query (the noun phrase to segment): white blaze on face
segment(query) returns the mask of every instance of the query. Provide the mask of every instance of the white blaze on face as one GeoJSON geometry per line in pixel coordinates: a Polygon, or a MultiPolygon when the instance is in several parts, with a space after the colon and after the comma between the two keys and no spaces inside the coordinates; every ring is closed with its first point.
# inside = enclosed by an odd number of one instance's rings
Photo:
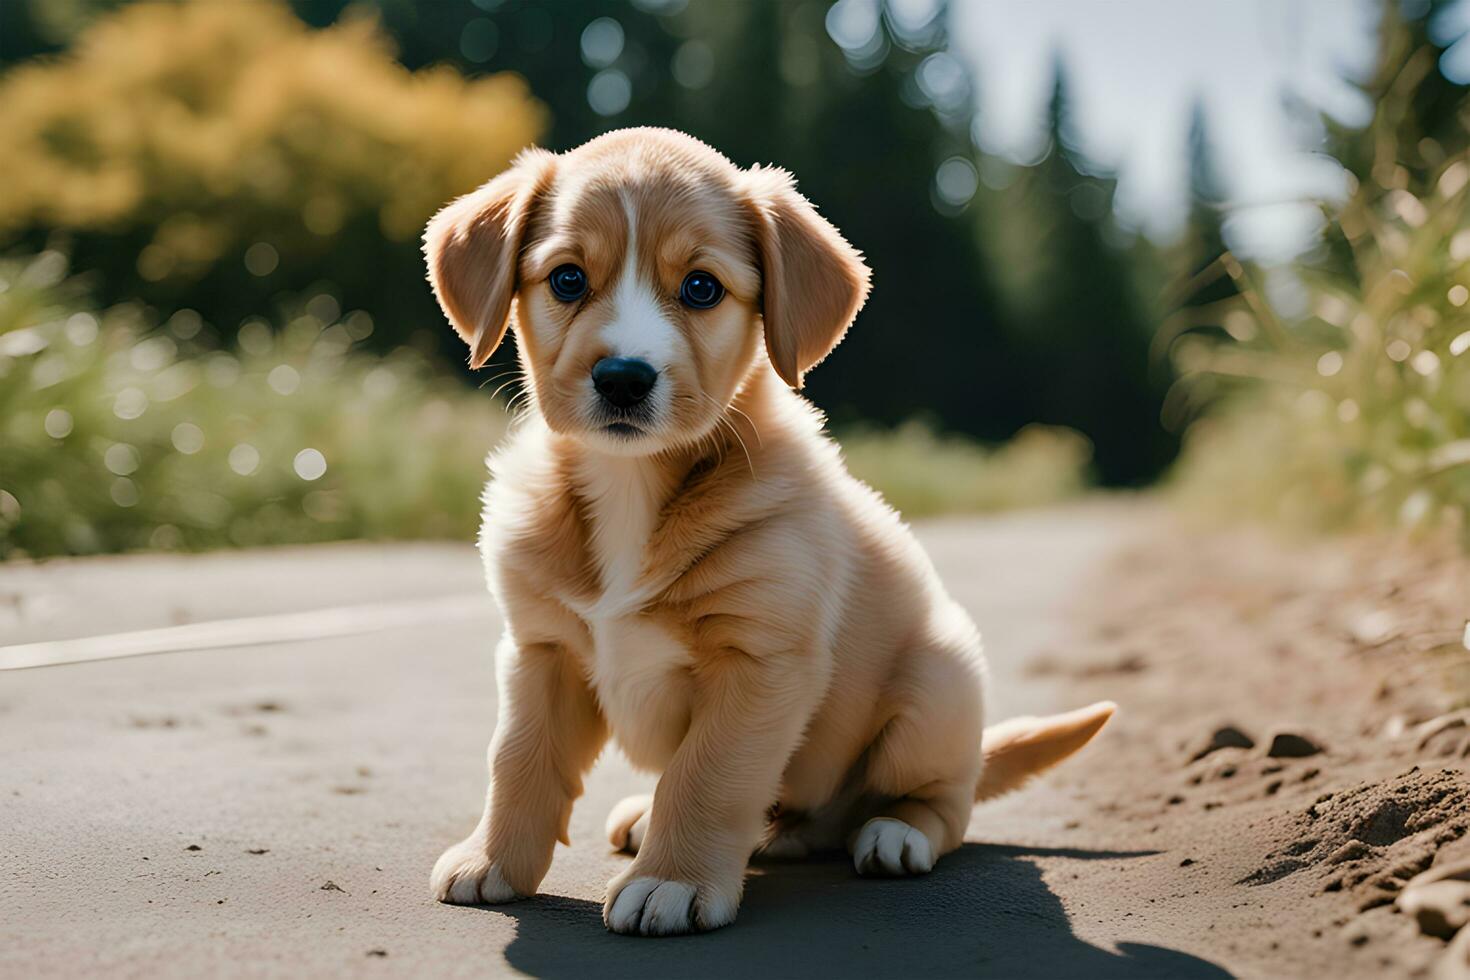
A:
{"type": "MultiPolygon", "coordinates": [[[[652,285],[639,278],[636,243],[636,214],[631,202],[625,197],[623,201],[628,227],[628,240],[621,273],[612,295],[612,318],[601,332],[610,356],[645,360],[662,374],[676,358],[685,353],[683,337],[666,316],[652,285]]],[[[655,407],[661,407],[667,397],[655,386],[655,407]]]]}

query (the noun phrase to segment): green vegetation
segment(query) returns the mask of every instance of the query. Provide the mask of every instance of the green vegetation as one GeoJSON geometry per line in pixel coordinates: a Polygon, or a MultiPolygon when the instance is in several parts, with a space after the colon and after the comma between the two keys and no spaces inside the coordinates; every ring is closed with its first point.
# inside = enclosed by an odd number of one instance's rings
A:
{"type": "Polygon", "coordinates": [[[840,440],[851,472],[882,493],[889,503],[909,519],[939,514],[986,512],[1054,504],[1079,495],[1087,488],[1092,451],[1087,440],[1071,429],[1030,425],[1000,447],[989,449],[962,437],[936,435],[932,428],[918,422],[911,422],[890,431],[859,428],[848,431],[840,440]]]}
{"type": "MultiPolygon", "coordinates": [[[[0,559],[133,550],[190,550],[355,538],[472,538],[477,526],[486,451],[503,437],[509,420],[502,404],[406,348],[383,357],[363,349],[374,328],[361,310],[342,315],[331,296],[319,294],[276,326],[252,320],[224,345],[194,311],[179,311],[158,329],[135,304],[96,311],[58,252],[47,252],[26,261],[0,262],[0,559]]],[[[1079,491],[1090,452],[1084,439],[1064,430],[1033,428],[994,453],[916,425],[889,432],[859,431],[843,441],[854,469],[909,516],[959,510],[987,510],[1052,502],[1079,491]]]]}
{"type": "Polygon", "coordinates": [[[216,348],[196,313],[177,313],[162,330],[150,331],[136,306],[92,311],[74,281],[63,281],[65,260],[53,252],[0,266],[0,558],[142,549],[187,550],[351,538],[471,537],[476,526],[485,452],[504,432],[506,417],[497,403],[430,369],[422,357],[406,350],[382,358],[357,350],[373,328],[361,312],[340,316],[329,296],[309,303],[275,331],[255,320],[241,329],[237,344],[216,348]]]}
{"type": "Polygon", "coordinates": [[[424,223],[438,207],[502,169],[545,125],[545,107],[531,98],[522,79],[506,74],[467,79],[448,66],[411,73],[394,60],[391,41],[368,19],[352,16],[324,30],[311,30],[276,0],[134,4],[97,18],[60,57],[21,62],[0,78],[0,188],[0,240],[19,240],[38,250],[63,235],[76,266],[91,273],[103,303],[140,300],[167,314],[191,306],[228,331],[245,318],[274,312],[273,298],[332,291],[345,306],[368,309],[380,326],[373,342],[382,350],[423,330],[431,348],[440,338],[439,317],[423,281],[418,242],[424,223]]]}
{"type": "Polygon", "coordinates": [[[1231,278],[1241,294],[1185,311],[1162,335],[1183,378],[1178,403],[1208,406],[1205,416],[1190,428],[1175,482],[1181,494],[1196,506],[1220,514],[1264,514],[1297,527],[1325,529],[1386,524],[1415,528],[1445,522],[1466,530],[1470,519],[1470,152],[1461,115],[1464,97],[1434,71],[1438,51],[1391,18],[1384,27],[1382,69],[1367,89],[1378,107],[1366,132],[1338,134],[1340,158],[1353,170],[1354,188],[1345,203],[1328,209],[1328,246],[1292,272],[1307,300],[1300,315],[1281,309],[1260,285],[1262,274],[1225,255],[1203,274],[1231,278]]]}

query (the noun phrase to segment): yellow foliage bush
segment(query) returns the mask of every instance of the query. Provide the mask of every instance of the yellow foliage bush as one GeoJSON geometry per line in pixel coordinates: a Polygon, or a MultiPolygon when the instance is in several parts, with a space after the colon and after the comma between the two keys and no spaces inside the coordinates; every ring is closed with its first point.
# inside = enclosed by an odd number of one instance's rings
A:
{"type": "Polygon", "coordinates": [[[517,75],[467,79],[448,66],[411,73],[395,62],[389,41],[370,18],[350,18],[328,29],[312,30],[275,0],[197,0],[183,3],[150,2],[129,6],[97,21],[63,57],[21,64],[0,79],[0,239],[38,228],[109,234],[146,228],[152,232],[136,256],[136,271],[144,282],[198,278],[223,257],[255,240],[266,240],[286,259],[294,245],[320,250],[366,212],[388,242],[412,241],[435,208],[494,174],[543,130],[547,115],[517,75]]]}

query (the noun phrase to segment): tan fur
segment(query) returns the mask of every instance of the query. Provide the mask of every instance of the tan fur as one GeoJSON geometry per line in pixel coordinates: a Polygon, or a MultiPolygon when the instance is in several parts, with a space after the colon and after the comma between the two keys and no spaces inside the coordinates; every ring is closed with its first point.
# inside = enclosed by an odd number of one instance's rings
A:
{"type": "Polygon", "coordinates": [[[1012,718],[986,729],[983,741],[984,768],[975,795],[977,803],[1014,791],[1036,776],[1060,763],[1086,745],[1101,729],[1116,711],[1116,705],[1111,702],[1099,702],[1085,708],[1045,718],[1025,717],[1012,718]]]}
{"type": "MultiPolygon", "coordinates": [[[[615,131],[559,157],[540,152],[434,218],[425,237],[431,278],[451,321],[483,364],[511,316],[533,402],[508,445],[492,458],[481,545],[490,585],[508,621],[498,656],[501,714],[491,752],[491,782],[484,816],[473,834],[442,857],[432,876],[436,896],[449,902],[502,901],[536,892],[587,770],[611,735],[636,766],[662,773],[653,798],[624,801],[609,820],[610,840],[638,854],[609,887],[604,919],[614,931],[662,934],[712,928],[734,921],[751,852],[794,854],[847,843],[863,873],[917,873],[960,844],[982,776],[983,666],[979,636],[966,613],[949,598],[913,536],[879,497],[848,474],[816,411],[790,389],[840,340],[866,294],[868,273],[859,256],[777,170],[742,171],[704,144],[668,130],[615,131]],[[603,356],[657,357],[657,416],[635,440],[617,440],[598,425],[590,369],[603,356]],[[728,295],[711,310],[687,309],[676,300],[681,279],[696,268],[718,276],[728,295]],[[567,261],[584,267],[591,289],[576,303],[557,301],[544,280],[567,261]]],[[[1039,723],[998,757],[1004,789],[1081,747],[1105,718],[1093,725],[1039,723]]]]}

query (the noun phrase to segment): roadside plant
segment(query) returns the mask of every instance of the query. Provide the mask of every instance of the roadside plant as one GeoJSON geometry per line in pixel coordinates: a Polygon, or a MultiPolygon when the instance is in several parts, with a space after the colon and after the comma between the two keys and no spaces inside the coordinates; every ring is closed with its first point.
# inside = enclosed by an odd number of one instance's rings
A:
{"type": "Polygon", "coordinates": [[[1180,377],[1166,410],[1190,421],[1174,484],[1195,505],[1214,512],[1263,514],[1293,526],[1320,529],[1387,525],[1415,529],[1446,524],[1465,533],[1470,517],[1470,159],[1462,98],[1456,91],[1428,100],[1425,89],[1438,83],[1434,48],[1414,45],[1406,29],[1390,22],[1385,29],[1383,69],[1367,87],[1377,106],[1370,127],[1344,140],[1349,192],[1342,203],[1323,205],[1328,227],[1323,246],[1292,269],[1272,271],[1282,289],[1263,289],[1264,273],[1225,253],[1191,287],[1213,276],[1232,278],[1239,293],[1216,304],[1186,308],[1160,331],[1157,347],[1168,351],[1180,377]]]}

